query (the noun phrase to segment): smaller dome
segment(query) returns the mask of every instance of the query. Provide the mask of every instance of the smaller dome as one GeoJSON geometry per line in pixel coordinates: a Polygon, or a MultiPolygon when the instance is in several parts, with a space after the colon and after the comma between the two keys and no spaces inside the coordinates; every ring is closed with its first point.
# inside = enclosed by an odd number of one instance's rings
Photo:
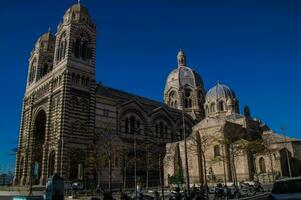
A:
{"type": "Polygon", "coordinates": [[[38,39],[35,45],[35,49],[38,50],[47,51],[49,50],[54,51],[55,41],[56,37],[50,32],[50,29],[49,31],[41,35],[38,39]]]}
{"type": "Polygon", "coordinates": [[[48,32],[43,34],[39,37],[38,41],[42,42],[43,41],[50,41],[55,40],[55,36],[49,31],[48,32]]]}
{"type": "Polygon", "coordinates": [[[206,101],[209,102],[209,101],[218,99],[223,98],[228,99],[228,98],[232,99],[236,99],[236,95],[235,95],[234,91],[227,86],[222,84],[217,83],[215,86],[208,90],[207,94],[206,95],[206,101]]]}

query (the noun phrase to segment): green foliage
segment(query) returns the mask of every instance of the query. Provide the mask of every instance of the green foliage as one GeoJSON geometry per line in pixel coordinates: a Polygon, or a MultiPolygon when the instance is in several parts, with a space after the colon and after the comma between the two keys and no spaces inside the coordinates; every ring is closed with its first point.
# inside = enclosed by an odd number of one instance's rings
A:
{"type": "Polygon", "coordinates": [[[145,187],[145,182],[143,178],[143,177],[138,176],[137,179],[137,184],[141,187],[145,187]]]}
{"type": "Polygon", "coordinates": [[[169,176],[168,179],[169,184],[184,184],[184,179],[182,167],[179,167],[176,174],[172,176],[169,176]]]}
{"type": "Polygon", "coordinates": [[[180,155],[179,147],[177,147],[178,162],[178,166],[177,171],[173,176],[169,176],[168,179],[169,183],[172,184],[183,184],[184,182],[183,170],[182,163],[180,155]]]}
{"type": "Polygon", "coordinates": [[[264,145],[262,140],[252,140],[254,141],[249,141],[246,148],[253,154],[256,154],[264,152],[266,149],[264,145]]]}

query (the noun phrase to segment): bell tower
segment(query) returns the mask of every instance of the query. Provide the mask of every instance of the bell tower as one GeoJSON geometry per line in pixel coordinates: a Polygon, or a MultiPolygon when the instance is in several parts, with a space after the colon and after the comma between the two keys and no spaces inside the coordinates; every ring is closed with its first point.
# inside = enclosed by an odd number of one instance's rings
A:
{"type": "Polygon", "coordinates": [[[55,42],[55,37],[56,36],[52,35],[50,28],[47,33],[42,34],[38,39],[31,53],[29,60],[28,74],[27,83],[27,89],[28,89],[50,72],[52,71],[53,67],[54,50],[55,42]]]}
{"type": "Polygon", "coordinates": [[[63,73],[62,89],[60,102],[61,106],[59,112],[61,124],[58,128],[59,144],[57,147],[57,157],[55,157],[55,170],[66,180],[83,180],[90,176],[92,172],[89,166],[91,166],[87,157],[89,153],[89,148],[93,141],[94,134],[95,114],[95,91],[96,87],[95,76],[95,62],[96,40],[96,26],[92,20],[87,8],[79,2],[70,7],[65,13],[62,20],[59,24],[57,28],[54,57],[54,71],[57,73],[63,73]]]}
{"type": "Polygon", "coordinates": [[[88,9],[78,2],[67,9],[62,20],[59,24],[55,36],[51,34],[50,30],[39,38],[31,55],[29,61],[28,79],[23,104],[18,151],[16,157],[16,167],[14,180],[14,184],[24,185],[28,185],[32,180],[34,184],[44,185],[47,178],[55,172],[59,174],[66,180],[74,181],[79,180],[84,181],[91,177],[92,169],[91,164],[87,156],[94,138],[95,114],[95,91],[96,87],[95,74],[96,27],[90,16],[88,9]]]}

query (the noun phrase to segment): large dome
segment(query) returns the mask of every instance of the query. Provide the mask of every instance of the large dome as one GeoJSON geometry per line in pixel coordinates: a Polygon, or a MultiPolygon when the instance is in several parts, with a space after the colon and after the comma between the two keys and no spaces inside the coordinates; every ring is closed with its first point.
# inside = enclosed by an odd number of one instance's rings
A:
{"type": "Polygon", "coordinates": [[[166,83],[166,89],[173,87],[180,90],[181,86],[188,85],[192,87],[203,86],[203,81],[198,73],[195,72],[195,71],[188,67],[180,67],[178,68],[173,70],[168,76],[166,83]]]}
{"type": "Polygon", "coordinates": [[[203,105],[205,97],[205,94],[203,81],[200,75],[186,65],[186,57],[184,51],[180,50],[177,55],[178,67],[170,72],[167,78],[164,93],[164,102],[171,107],[179,109],[184,109],[185,112],[189,114],[195,119],[199,120],[203,119],[204,115],[204,110],[203,105]]]}
{"type": "Polygon", "coordinates": [[[218,99],[222,98],[229,99],[227,98],[233,99],[237,98],[233,90],[227,86],[222,84],[217,83],[215,86],[208,90],[207,94],[206,95],[206,101],[209,101],[218,99]]]}
{"type": "Polygon", "coordinates": [[[171,72],[168,76],[166,81],[165,90],[166,92],[171,88],[179,89],[183,86],[187,85],[192,87],[195,88],[199,86],[203,87],[203,81],[201,77],[197,72],[186,66],[186,57],[183,51],[184,50],[180,50],[177,56],[178,62],[178,67],[171,72]]]}

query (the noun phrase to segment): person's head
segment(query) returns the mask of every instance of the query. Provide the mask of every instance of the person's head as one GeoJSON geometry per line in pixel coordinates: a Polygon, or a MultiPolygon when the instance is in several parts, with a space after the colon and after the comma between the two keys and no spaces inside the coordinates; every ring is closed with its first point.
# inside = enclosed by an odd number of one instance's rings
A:
{"type": "Polygon", "coordinates": [[[180,188],[178,187],[176,187],[175,190],[176,192],[180,192],[180,188]]]}

